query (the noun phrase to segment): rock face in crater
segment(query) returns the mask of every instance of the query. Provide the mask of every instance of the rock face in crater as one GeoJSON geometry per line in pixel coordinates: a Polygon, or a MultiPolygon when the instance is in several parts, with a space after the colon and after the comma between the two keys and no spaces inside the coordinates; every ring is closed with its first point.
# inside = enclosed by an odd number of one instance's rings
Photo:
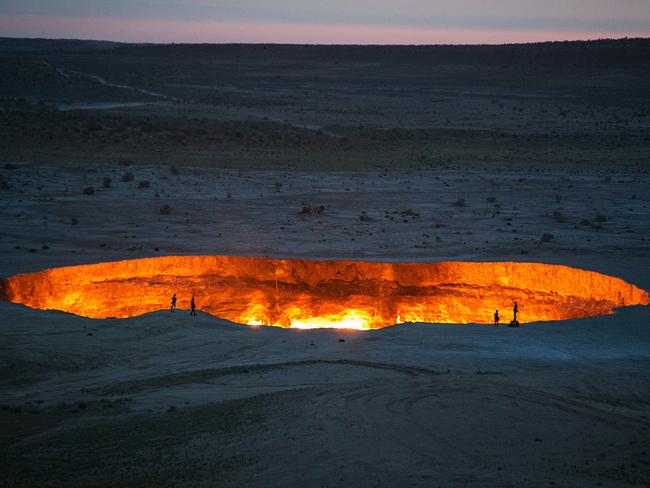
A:
{"type": "Polygon", "coordinates": [[[563,266],[534,263],[492,262],[389,263],[383,262],[348,261],[285,260],[223,256],[170,256],[58,268],[2,279],[2,299],[35,308],[59,310],[93,318],[127,317],[168,308],[173,292],[178,295],[178,308],[189,308],[190,296],[195,295],[198,309],[232,321],[250,324],[289,327],[315,327],[342,326],[356,328],[380,328],[400,322],[469,323],[490,323],[495,310],[499,309],[502,322],[511,321],[513,302],[518,301],[520,322],[569,319],[611,313],[615,307],[649,304],[650,299],[647,292],[618,278],[563,266]]]}

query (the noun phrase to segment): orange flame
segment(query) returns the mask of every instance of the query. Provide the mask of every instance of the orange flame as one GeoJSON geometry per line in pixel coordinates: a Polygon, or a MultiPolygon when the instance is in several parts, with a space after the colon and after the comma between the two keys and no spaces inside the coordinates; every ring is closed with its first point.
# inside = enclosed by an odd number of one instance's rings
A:
{"type": "Polygon", "coordinates": [[[178,309],[189,308],[190,297],[195,294],[198,309],[229,320],[245,324],[300,328],[328,328],[373,329],[404,322],[460,323],[491,323],[495,309],[499,309],[502,322],[511,321],[513,301],[519,302],[519,322],[559,320],[609,314],[617,307],[649,304],[650,299],[647,292],[618,278],[564,266],[534,263],[488,262],[393,263],[352,261],[283,260],[221,256],[170,256],[49,269],[41,272],[18,275],[2,280],[1,296],[5,300],[39,309],[59,310],[93,318],[128,317],[168,308],[172,293],[178,294],[178,309]]]}

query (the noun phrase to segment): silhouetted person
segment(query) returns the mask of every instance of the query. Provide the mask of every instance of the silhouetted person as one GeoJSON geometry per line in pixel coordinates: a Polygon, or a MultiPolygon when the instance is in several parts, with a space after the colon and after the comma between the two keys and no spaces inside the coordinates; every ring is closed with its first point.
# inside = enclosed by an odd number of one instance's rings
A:
{"type": "Polygon", "coordinates": [[[498,327],[500,318],[499,315],[498,310],[496,310],[494,314],[494,323],[495,327],[498,327]]]}
{"type": "Polygon", "coordinates": [[[513,310],[513,322],[517,323],[517,319],[518,307],[516,300],[514,303],[513,310]]]}
{"type": "Polygon", "coordinates": [[[177,298],[175,293],[174,293],[171,299],[171,312],[174,312],[176,308],[177,298]]]}
{"type": "Polygon", "coordinates": [[[196,316],[196,308],[195,299],[194,295],[192,295],[191,302],[191,316],[196,316]]]}

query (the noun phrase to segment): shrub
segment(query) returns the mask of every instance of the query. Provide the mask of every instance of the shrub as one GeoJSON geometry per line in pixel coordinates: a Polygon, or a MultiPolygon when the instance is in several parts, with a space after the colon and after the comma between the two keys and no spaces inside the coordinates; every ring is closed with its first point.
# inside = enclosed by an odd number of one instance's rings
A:
{"type": "Polygon", "coordinates": [[[150,186],[150,182],[147,180],[143,180],[139,182],[138,187],[139,188],[143,189],[144,188],[149,188],[150,186]]]}
{"type": "Polygon", "coordinates": [[[553,217],[557,223],[566,223],[567,221],[567,217],[558,209],[553,212],[553,217]]]}
{"type": "Polygon", "coordinates": [[[417,218],[419,218],[420,214],[419,213],[414,211],[410,208],[400,212],[402,217],[404,218],[406,217],[410,217],[414,219],[417,218]]]}
{"type": "Polygon", "coordinates": [[[167,203],[160,208],[160,214],[163,215],[167,215],[171,214],[172,210],[172,209],[167,203]]]}
{"type": "Polygon", "coordinates": [[[178,175],[179,173],[179,171],[177,167],[173,166],[171,166],[170,170],[172,175],[178,175]]]}
{"type": "Polygon", "coordinates": [[[548,233],[544,233],[541,238],[541,242],[546,243],[552,241],[554,237],[553,234],[548,233]]]}
{"type": "Polygon", "coordinates": [[[359,217],[359,220],[365,222],[370,222],[374,220],[369,216],[367,214],[364,210],[359,217]]]}
{"type": "Polygon", "coordinates": [[[451,206],[458,207],[463,207],[465,206],[465,202],[464,198],[460,198],[451,204],[453,205],[451,206]]]}
{"type": "Polygon", "coordinates": [[[102,188],[110,188],[112,185],[112,179],[108,177],[104,177],[102,183],[102,188]]]}
{"type": "Polygon", "coordinates": [[[134,178],[134,176],[132,172],[126,172],[122,177],[122,181],[125,182],[129,182],[133,180],[134,178]]]}
{"type": "Polygon", "coordinates": [[[595,222],[597,222],[602,223],[607,221],[607,217],[606,216],[602,214],[598,214],[595,218],[595,222]]]}
{"type": "Polygon", "coordinates": [[[84,188],[83,193],[85,195],[90,195],[94,194],[94,187],[91,186],[89,187],[84,188]]]}

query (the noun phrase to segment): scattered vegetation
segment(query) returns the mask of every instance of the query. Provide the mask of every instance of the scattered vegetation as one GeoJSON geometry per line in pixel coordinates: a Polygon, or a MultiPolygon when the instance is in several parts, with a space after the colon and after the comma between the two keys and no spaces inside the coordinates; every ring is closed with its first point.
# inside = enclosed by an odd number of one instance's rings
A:
{"type": "Polygon", "coordinates": [[[305,215],[314,214],[320,215],[324,213],[326,208],[322,205],[321,205],[317,207],[312,207],[308,205],[303,205],[302,209],[300,213],[301,215],[305,215]]]}
{"type": "Polygon", "coordinates": [[[94,187],[90,186],[83,189],[83,194],[86,195],[91,195],[95,193],[94,187]]]}
{"type": "Polygon", "coordinates": [[[452,203],[452,206],[457,207],[465,207],[465,200],[464,198],[460,198],[458,199],[452,203]]]}
{"type": "Polygon", "coordinates": [[[371,222],[375,220],[364,211],[362,211],[361,215],[359,216],[359,220],[363,222],[371,222]]]}
{"type": "Polygon", "coordinates": [[[102,188],[110,188],[112,185],[112,179],[108,177],[104,177],[102,183],[102,188]]]}
{"type": "Polygon", "coordinates": [[[420,217],[419,213],[414,211],[410,208],[407,209],[401,212],[401,217],[405,218],[409,217],[413,219],[416,219],[420,217]]]}
{"type": "Polygon", "coordinates": [[[543,243],[547,243],[550,242],[554,239],[554,235],[550,233],[544,233],[541,238],[541,242],[543,243]]]}
{"type": "Polygon", "coordinates": [[[552,214],[555,221],[559,223],[566,223],[569,219],[563,214],[561,210],[557,209],[552,214]]]}
{"type": "Polygon", "coordinates": [[[138,188],[142,189],[151,187],[150,186],[150,181],[146,180],[139,181],[138,188]]]}
{"type": "Polygon", "coordinates": [[[128,182],[133,181],[134,177],[133,173],[132,172],[128,172],[124,174],[123,173],[122,180],[124,182],[128,182]]]}
{"type": "Polygon", "coordinates": [[[172,213],[172,208],[167,203],[160,208],[159,213],[162,215],[168,215],[172,213]]]}

